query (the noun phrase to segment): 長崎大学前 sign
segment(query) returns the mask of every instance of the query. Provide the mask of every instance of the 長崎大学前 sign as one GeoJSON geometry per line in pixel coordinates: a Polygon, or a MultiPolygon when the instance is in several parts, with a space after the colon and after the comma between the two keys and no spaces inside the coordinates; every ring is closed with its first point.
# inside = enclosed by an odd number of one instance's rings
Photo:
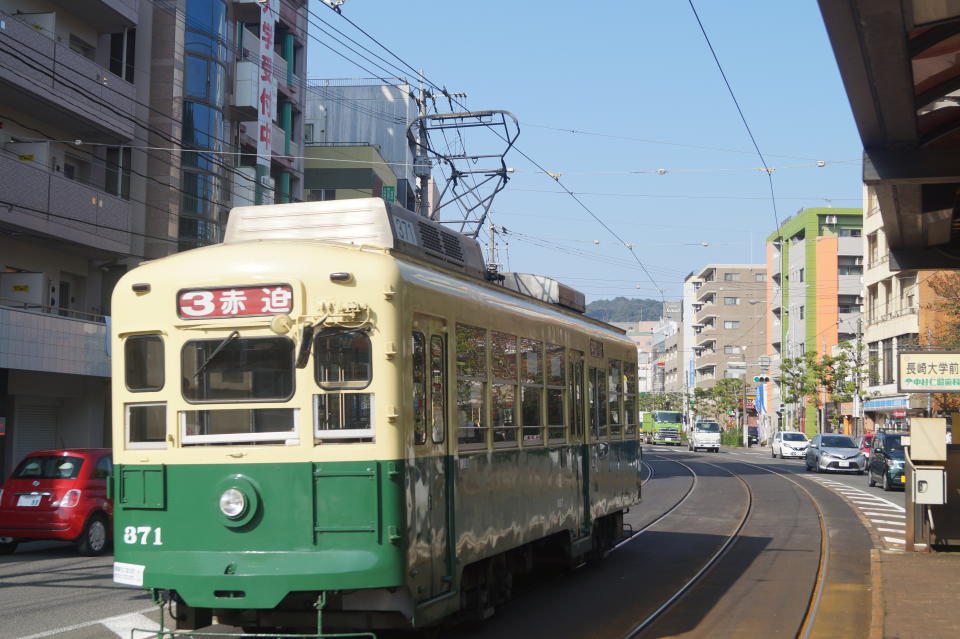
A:
{"type": "Polygon", "coordinates": [[[898,352],[898,392],[960,392],[960,352],[948,352],[944,351],[924,352],[898,352]]]}

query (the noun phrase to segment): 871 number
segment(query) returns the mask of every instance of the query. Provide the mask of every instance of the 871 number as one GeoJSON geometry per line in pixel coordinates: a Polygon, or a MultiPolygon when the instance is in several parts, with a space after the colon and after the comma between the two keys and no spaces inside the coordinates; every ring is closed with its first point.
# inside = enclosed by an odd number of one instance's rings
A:
{"type": "Polygon", "coordinates": [[[163,545],[162,540],[162,532],[160,527],[155,528],[148,526],[128,526],[124,528],[123,540],[125,544],[153,545],[158,546],[163,545]]]}

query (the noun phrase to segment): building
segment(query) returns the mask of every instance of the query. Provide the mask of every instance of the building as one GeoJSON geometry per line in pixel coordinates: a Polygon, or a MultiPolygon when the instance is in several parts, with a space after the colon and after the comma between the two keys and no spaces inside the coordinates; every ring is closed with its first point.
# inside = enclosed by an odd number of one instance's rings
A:
{"type": "Polygon", "coordinates": [[[897,392],[898,373],[897,356],[902,348],[935,344],[937,337],[937,313],[932,307],[939,298],[930,287],[929,280],[940,271],[891,270],[890,251],[876,194],[873,188],[865,187],[864,249],[866,261],[864,279],[865,298],[864,303],[863,342],[866,347],[868,374],[864,384],[864,430],[869,431],[884,427],[899,427],[905,424],[904,419],[913,416],[926,416],[930,394],[906,394],[897,392]]]}
{"type": "Polygon", "coordinates": [[[664,302],[661,318],[656,323],[653,329],[651,345],[653,357],[651,392],[656,393],[676,392],[680,390],[679,381],[679,369],[681,365],[679,354],[682,348],[680,329],[682,318],[682,305],[677,302],[664,302]]]}
{"type": "Polygon", "coordinates": [[[653,321],[638,321],[634,322],[609,322],[613,325],[625,330],[629,338],[637,344],[638,382],[638,393],[648,393],[652,391],[653,377],[653,355],[652,344],[653,332],[657,322],[653,321]]]}
{"type": "Polygon", "coordinates": [[[342,199],[373,196],[396,202],[410,210],[415,210],[415,178],[413,171],[415,152],[406,134],[407,128],[418,115],[418,107],[410,86],[400,80],[393,84],[385,84],[379,80],[352,80],[310,80],[308,84],[304,128],[306,152],[304,198],[310,200],[342,199]]]}
{"type": "MultiPolygon", "coordinates": [[[[782,359],[801,357],[805,352],[832,353],[837,344],[855,339],[860,329],[863,282],[863,265],[862,210],[851,208],[810,208],[784,220],[779,229],[767,238],[767,299],[770,311],[766,314],[767,354],[770,358],[775,378],[782,359]]],[[[811,434],[816,428],[816,408],[806,405],[788,407],[788,423],[804,428],[811,434]]],[[[768,407],[782,403],[779,386],[772,383],[767,387],[768,407]]]]}
{"type": "Polygon", "coordinates": [[[108,321],[112,288],[121,275],[140,261],[219,241],[231,205],[300,199],[302,187],[300,151],[306,43],[306,0],[177,0],[162,3],[148,0],[0,0],[0,213],[0,476],[5,476],[24,453],[46,447],[110,445],[108,321]]]}
{"type": "Polygon", "coordinates": [[[694,314],[689,320],[693,335],[691,347],[694,371],[694,387],[699,388],[710,388],[723,378],[747,379],[759,373],[759,358],[764,349],[766,329],[764,321],[766,267],[762,265],[740,264],[709,264],[685,281],[691,288],[691,307],[694,314]]]}

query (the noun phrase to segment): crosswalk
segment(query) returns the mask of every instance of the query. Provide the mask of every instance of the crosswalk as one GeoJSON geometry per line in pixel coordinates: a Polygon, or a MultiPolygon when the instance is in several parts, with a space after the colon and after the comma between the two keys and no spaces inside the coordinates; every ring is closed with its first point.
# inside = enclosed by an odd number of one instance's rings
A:
{"type": "Polygon", "coordinates": [[[905,546],[905,529],[906,517],[904,508],[886,499],[873,495],[868,492],[829,478],[816,476],[810,478],[826,487],[840,494],[863,514],[889,549],[903,550],[905,546]]]}

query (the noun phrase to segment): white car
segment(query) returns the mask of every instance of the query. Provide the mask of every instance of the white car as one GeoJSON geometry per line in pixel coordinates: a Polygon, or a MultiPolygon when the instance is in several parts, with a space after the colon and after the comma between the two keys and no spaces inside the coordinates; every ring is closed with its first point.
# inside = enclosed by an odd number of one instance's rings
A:
{"type": "Polygon", "coordinates": [[[789,458],[804,458],[809,445],[809,441],[805,434],[801,432],[789,431],[780,431],[775,434],[771,446],[771,453],[772,457],[789,458]]]}

